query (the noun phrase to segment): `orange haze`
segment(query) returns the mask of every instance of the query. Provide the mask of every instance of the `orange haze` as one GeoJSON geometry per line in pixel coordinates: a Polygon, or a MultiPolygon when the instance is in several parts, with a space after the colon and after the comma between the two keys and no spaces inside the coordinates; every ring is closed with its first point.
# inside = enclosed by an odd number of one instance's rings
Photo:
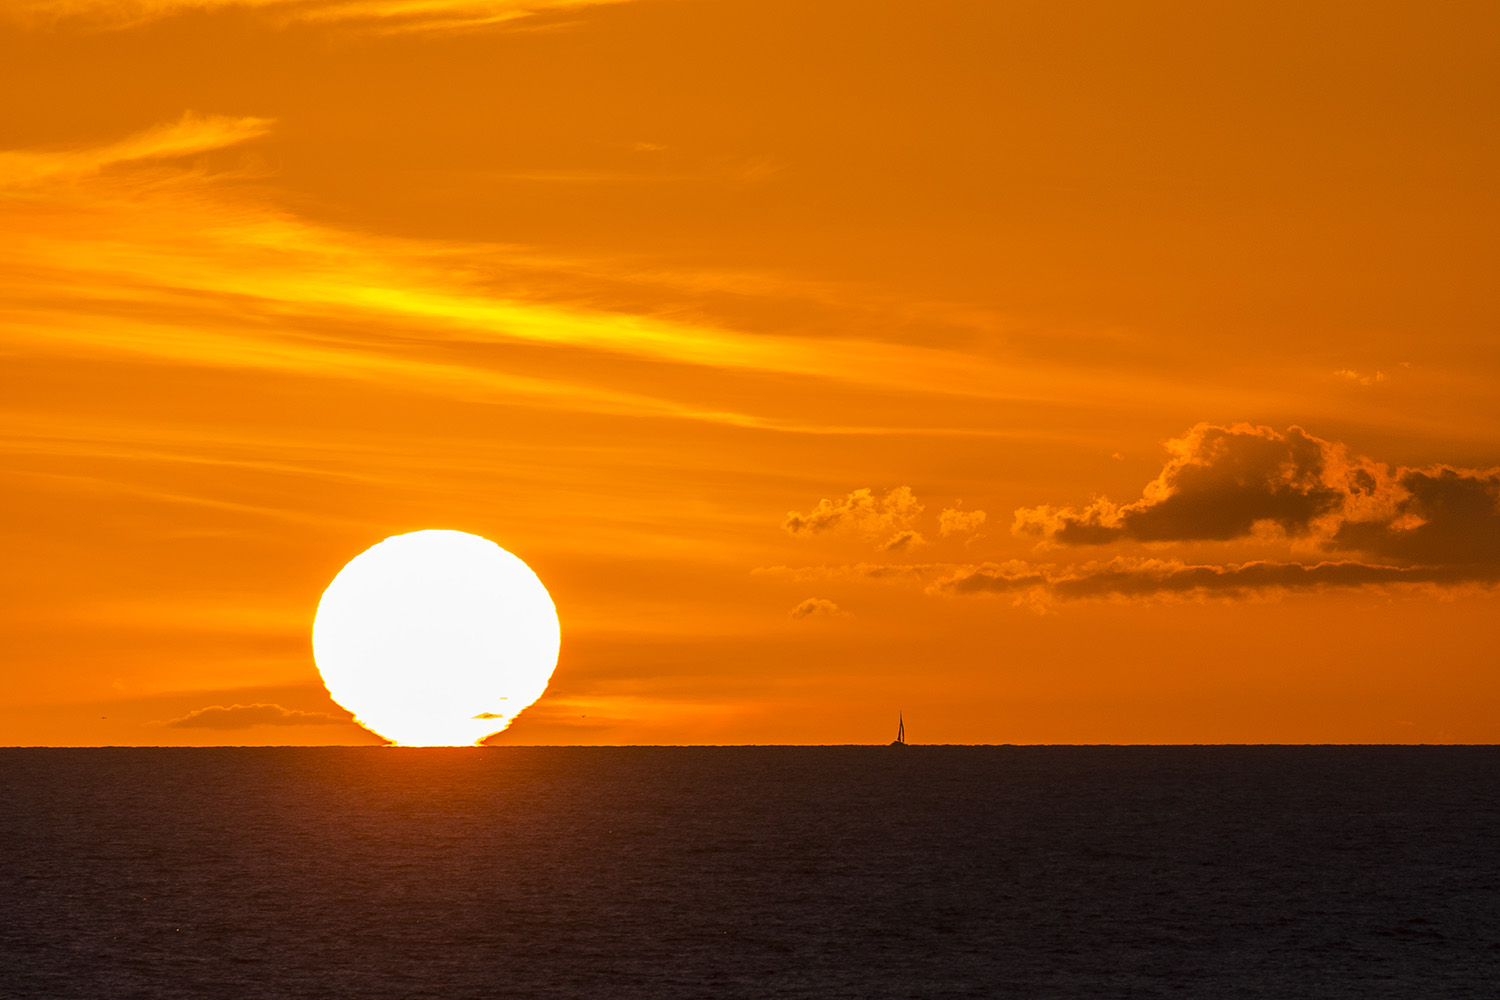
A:
{"type": "Polygon", "coordinates": [[[1497,211],[1500,7],[1492,3],[952,3],[750,0],[7,0],[0,14],[0,655],[7,666],[0,741],[18,744],[376,743],[328,699],[310,656],[309,629],[320,591],[348,559],[385,536],[435,526],[484,534],[527,560],[550,589],[563,621],[563,657],[548,693],[495,743],[884,743],[903,711],[913,742],[1495,742],[1500,736],[1495,630],[1500,559],[1500,215],[1497,211]]]}

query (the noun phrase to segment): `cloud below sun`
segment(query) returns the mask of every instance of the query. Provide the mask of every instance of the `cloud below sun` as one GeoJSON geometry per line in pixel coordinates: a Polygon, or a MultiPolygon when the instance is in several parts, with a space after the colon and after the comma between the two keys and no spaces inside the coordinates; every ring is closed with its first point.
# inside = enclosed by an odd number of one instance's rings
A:
{"type": "Polygon", "coordinates": [[[349,717],[340,718],[328,713],[297,710],[270,703],[256,703],[248,705],[235,704],[230,706],[214,705],[194,710],[183,716],[162,723],[165,727],[184,729],[237,730],[265,725],[276,726],[321,726],[353,722],[349,717]]]}

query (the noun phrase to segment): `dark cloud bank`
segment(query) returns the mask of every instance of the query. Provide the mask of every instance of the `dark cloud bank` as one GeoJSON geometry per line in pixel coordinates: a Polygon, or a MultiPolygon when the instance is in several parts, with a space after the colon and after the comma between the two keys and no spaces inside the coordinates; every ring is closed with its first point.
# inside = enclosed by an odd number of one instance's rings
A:
{"type": "Polygon", "coordinates": [[[1083,507],[1042,506],[1017,510],[1012,531],[1064,549],[1090,549],[1118,542],[1157,543],[1286,539],[1324,558],[1306,562],[1253,561],[1220,565],[1193,565],[1168,559],[1115,559],[1059,570],[1014,563],[963,567],[931,585],[931,592],[952,595],[1043,591],[1059,598],[1216,593],[1231,595],[1274,589],[1291,590],[1390,584],[1457,585],[1500,581],[1500,469],[1465,469],[1442,465],[1424,468],[1396,467],[1350,455],[1343,445],[1316,437],[1295,426],[1282,433],[1268,427],[1199,425],[1168,445],[1170,459],[1137,501],[1122,505],[1101,498],[1083,507]]]}

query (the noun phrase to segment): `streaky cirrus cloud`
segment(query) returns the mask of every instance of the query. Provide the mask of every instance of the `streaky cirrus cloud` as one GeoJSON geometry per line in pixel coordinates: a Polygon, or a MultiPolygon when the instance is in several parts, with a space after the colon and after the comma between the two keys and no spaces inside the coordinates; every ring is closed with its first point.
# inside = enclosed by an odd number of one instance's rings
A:
{"type": "Polygon", "coordinates": [[[628,0],[10,0],[3,15],[27,23],[51,24],[72,21],[91,27],[116,28],[130,27],[188,12],[243,10],[259,13],[279,24],[306,23],[331,23],[379,33],[450,31],[488,27],[554,11],[559,12],[624,2],[628,0]]]}
{"type": "Polygon", "coordinates": [[[379,382],[478,400],[518,400],[553,409],[683,420],[798,433],[904,433],[901,427],[848,427],[776,412],[722,410],[693,371],[785,375],[827,387],[833,381],[854,391],[892,389],[918,396],[985,394],[984,366],[955,353],[917,346],[751,333],[649,313],[609,310],[550,294],[570,264],[513,246],[385,237],[314,223],[269,202],[244,174],[175,162],[185,156],[262,137],[274,129],[268,119],[192,114],[89,149],[10,151],[0,162],[0,320],[15,347],[38,352],[103,352],[183,364],[379,382]],[[489,352],[507,347],[566,354],[567,365],[535,365],[536,375],[494,361],[489,352]],[[617,362],[631,359],[665,364],[646,373],[617,362]]]}
{"type": "Polygon", "coordinates": [[[257,703],[249,705],[236,704],[231,706],[214,705],[194,710],[181,717],[167,721],[163,725],[173,728],[199,728],[223,730],[243,729],[263,725],[285,726],[326,725],[351,721],[347,718],[339,718],[327,713],[313,712],[291,709],[272,703],[257,703]]]}
{"type": "Polygon", "coordinates": [[[270,118],[202,114],[189,110],[173,121],[160,124],[102,146],[49,150],[0,150],[0,188],[23,188],[41,182],[90,176],[112,165],[147,160],[181,157],[237,145],[268,134],[275,124],[270,118]]]}

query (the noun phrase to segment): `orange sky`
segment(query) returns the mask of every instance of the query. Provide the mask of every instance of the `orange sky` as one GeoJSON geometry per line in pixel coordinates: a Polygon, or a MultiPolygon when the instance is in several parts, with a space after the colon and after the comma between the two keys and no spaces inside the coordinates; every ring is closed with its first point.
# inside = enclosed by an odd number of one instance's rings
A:
{"type": "Polygon", "coordinates": [[[308,631],[321,590],[348,559],[385,536],[435,526],[479,533],[523,557],[550,588],[563,624],[563,652],[549,692],[495,743],[828,743],[889,741],[899,710],[915,742],[1493,742],[1500,738],[1500,678],[1494,666],[1500,550],[1500,166],[1495,4],[891,2],[727,0],[7,0],[0,14],[0,651],[10,683],[0,701],[0,742],[15,744],[375,743],[330,701],[312,662],[308,631]]]}

